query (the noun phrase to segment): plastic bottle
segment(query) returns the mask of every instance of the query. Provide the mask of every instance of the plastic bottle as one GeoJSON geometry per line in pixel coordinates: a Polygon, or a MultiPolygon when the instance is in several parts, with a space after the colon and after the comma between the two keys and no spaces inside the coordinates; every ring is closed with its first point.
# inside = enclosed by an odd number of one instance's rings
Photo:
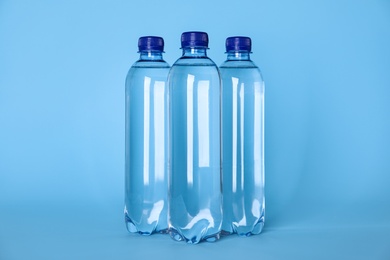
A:
{"type": "Polygon", "coordinates": [[[220,234],[222,219],[221,172],[220,141],[220,78],[218,69],[214,62],[208,58],[206,53],[208,46],[208,35],[204,32],[184,32],[181,37],[181,43],[183,54],[173,65],[168,76],[168,80],[170,95],[170,147],[171,159],[169,209],[169,221],[170,225],[169,232],[172,238],[178,241],[184,241],[195,244],[203,240],[214,241],[218,239],[220,234]]]}
{"type": "Polygon", "coordinates": [[[164,46],[163,38],[148,36],[139,38],[138,43],[140,58],[130,69],[126,78],[125,135],[125,221],[129,232],[147,235],[157,232],[166,233],[168,229],[167,215],[168,211],[168,116],[168,88],[166,84],[167,77],[170,67],[163,59],[162,55],[164,46]]]}
{"type": "Polygon", "coordinates": [[[220,67],[222,83],[222,104],[223,168],[223,215],[222,234],[236,233],[241,236],[247,236],[261,233],[264,223],[265,206],[264,193],[264,84],[260,70],[250,59],[251,47],[251,39],[247,37],[229,37],[226,41],[227,60],[220,67]]]}

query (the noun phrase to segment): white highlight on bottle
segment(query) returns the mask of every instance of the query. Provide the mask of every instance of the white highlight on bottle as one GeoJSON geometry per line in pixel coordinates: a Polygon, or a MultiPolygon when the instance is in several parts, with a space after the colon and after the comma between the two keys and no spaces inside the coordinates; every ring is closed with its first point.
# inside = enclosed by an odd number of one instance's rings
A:
{"type": "Polygon", "coordinates": [[[235,193],[237,189],[237,101],[238,103],[237,97],[238,83],[239,79],[235,77],[232,77],[232,191],[235,193]]]}
{"type": "Polygon", "coordinates": [[[252,203],[252,207],[251,211],[253,216],[257,218],[260,218],[260,211],[261,205],[259,201],[260,200],[254,199],[252,203]]]}
{"type": "Polygon", "coordinates": [[[150,224],[154,224],[152,223],[158,222],[160,216],[164,206],[164,200],[159,200],[153,204],[153,208],[151,210],[147,219],[147,223],[150,224]]]}
{"type": "Polygon", "coordinates": [[[207,222],[203,225],[210,227],[208,228],[213,228],[215,227],[215,223],[211,212],[209,208],[205,208],[200,210],[199,210],[198,214],[195,215],[191,220],[183,229],[184,230],[189,230],[193,228],[194,226],[198,224],[202,221],[207,222]]]}
{"type": "Polygon", "coordinates": [[[210,82],[207,80],[201,80],[198,82],[197,95],[197,112],[198,120],[197,118],[198,128],[198,159],[199,167],[209,167],[210,163],[210,143],[209,120],[209,86],[210,82]]]}
{"type": "Polygon", "coordinates": [[[262,164],[261,157],[261,119],[262,121],[261,112],[261,87],[260,82],[255,82],[254,85],[254,182],[257,187],[261,185],[261,162],[262,164]]]}
{"type": "Polygon", "coordinates": [[[166,154],[164,149],[165,145],[165,128],[164,124],[165,120],[165,95],[164,97],[165,89],[165,81],[155,81],[154,86],[154,146],[155,148],[154,155],[155,170],[154,168],[155,175],[155,180],[156,182],[160,181],[164,181],[164,170],[165,172],[164,163],[166,154]]]}
{"type": "Polygon", "coordinates": [[[240,170],[241,176],[241,190],[244,190],[244,178],[245,174],[244,173],[244,148],[244,83],[241,83],[240,86],[240,90],[239,94],[240,98],[240,138],[241,162],[241,172],[240,170]]]}
{"type": "Polygon", "coordinates": [[[191,187],[193,186],[193,127],[194,129],[193,122],[193,91],[195,76],[190,74],[188,74],[187,81],[187,184],[190,188],[191,187]]]}
{"type": "Polygon", "coordinates": [[[144,185],[149,185],[149,152],[150,130],[150,90],[151,78],[149,77],[145,77],[144,80],[144,134],[143,165],[144,185]]]}
{"type": "Polygon", "coordinates": [[[242,218],[243,219],[241,219],[237,222],[233,222],[233,225],[234,223],[236,227],[246,226],[247,225],[247,221],[245,213],[242,218]]]}

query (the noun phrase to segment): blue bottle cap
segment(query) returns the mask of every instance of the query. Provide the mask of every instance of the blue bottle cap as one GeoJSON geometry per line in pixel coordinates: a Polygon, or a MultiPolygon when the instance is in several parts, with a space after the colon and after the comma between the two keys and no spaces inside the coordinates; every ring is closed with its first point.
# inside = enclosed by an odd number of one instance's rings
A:
{"type": "Polygon", "coordinates": [[[237,36],[233,37],[228,37],[226,40],[226,52],[233,51],[246,51],[251,52],[251,38],[247,37],[237,36]]]}
{"type": "Polygon", "coordinates": [[[163,51],[164,49],[164,41],[162,37],[152,36],[145,36],[139,38],[138,43],[139,52],[144,51],[163,51]]]}
{"type": "Polygon", "coordinates": [[[181,38],[181,46],[182,48],[195,47],[202,47],[207,48],[209,40],[208,39],[208,34],[205,32],[192,31],[190,32],[186,32],[182,33],[181,38]]]}

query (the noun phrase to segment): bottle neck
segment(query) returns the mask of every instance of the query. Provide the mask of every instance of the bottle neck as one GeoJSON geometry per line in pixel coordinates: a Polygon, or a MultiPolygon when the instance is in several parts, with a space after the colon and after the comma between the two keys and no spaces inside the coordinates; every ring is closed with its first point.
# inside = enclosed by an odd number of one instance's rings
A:
{"type": "Polygon", "coordinates": [[[182,49],[183,51],[183,52],[182,56],[185,57],[199,58],[203,57],[207,57],[207,48],[203,47],[186,47],[182,49]]]}
{"type": "Polygon", "coordinates": [[[250,52],[246,51],[231,51],[227,52],[227,60],[238,61],[249,61],[250,59],[250,52]]]}
{"type": "Polygon", "coordinates": [[[163,60],[162,52],[160,51],[140,51],[140,60],[147,61],[159,61],[163,60]]]}

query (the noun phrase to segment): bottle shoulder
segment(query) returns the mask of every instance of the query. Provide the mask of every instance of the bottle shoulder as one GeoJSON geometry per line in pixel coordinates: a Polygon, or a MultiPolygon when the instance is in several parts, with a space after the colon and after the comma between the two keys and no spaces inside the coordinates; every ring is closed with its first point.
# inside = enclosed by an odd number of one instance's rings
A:
{"type": "Polygon", "coordinates": [[[213,66],[217,67],[217,66],[210,58],[206,57],[201,57],[197,58],[191,57],[187,57],[183,56],[185,57],[180,57],[172,66],[172,67],[177,66],[213,66]]]}
{"type": "Polygon", "coordinates": [[[220,66],[221,70],[223,68],[252,68],[259,69],[258,67],[253,61],[249,60],[227,60],[221,64],[220,66]]]}
{"type": "Polygon", "coordinates": [[[145,77],[152,78],[161,81],[165,81],[170,69],[170,66],[165,62],[141,62],[137,61],[129,69],[125,79],[126,85],[130,84],[134,84],[131,82],[142,82],[145,77]]]}
{"type": "Polygon", "coordinates": [[[222,80],[230,79],[232,77],[238,78],[242,80],[257,81],[263,81],[263,77],[261,72],[259,68],[251,61],[225,61],[219,68],[222,80]]]}
{"type": "Polygon", "coordinates": [[[130,69],[145,68],[170,68],[169,64],[166,61],[162,60],[157,60],[153,61],[147,60],[138,60],[132,65],[130,69]]]}

